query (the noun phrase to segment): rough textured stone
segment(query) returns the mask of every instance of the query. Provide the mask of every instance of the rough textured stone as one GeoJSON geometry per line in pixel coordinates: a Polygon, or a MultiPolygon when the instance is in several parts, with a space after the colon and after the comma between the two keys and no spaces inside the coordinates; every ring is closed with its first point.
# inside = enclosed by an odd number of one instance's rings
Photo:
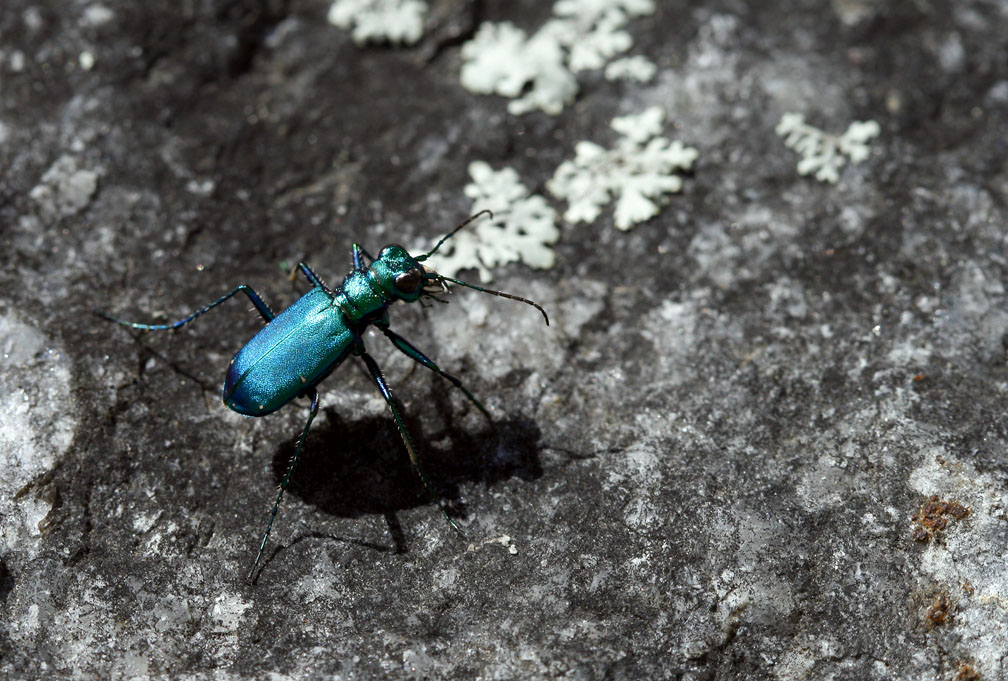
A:
{"type": "Polygon", "coordinates": [[[534,28],[549,11],[539,2],[432,2],[428,32],[415,48],[361,47],[327,21],[324,0],[75,3],[5,0],[0,15],[0,401],[0,677],[129,679],[162,674],[219,678],[678,679],[1008,679],[1008,398],[1005,203],[1008,187],[1008,10],[998,1],[666,2],[627,29],[659,70],[651,83],[617,83],[580,73],[578,99],[559,115],[507,116],[504,98],[469,94],[459,85],[460,45],[485,19],[534,28]],[[449,388],[372,336],[368,341],[404,404],[423,455],[468,536],[457,538],[430,504],[367,375],[352,361],[323,384],[321,412],[254,586],[242,581],[307,407],[300,403],[264,419],[244,419],[220,406],[219,391],[227,361],[259,324],[237,301],[177,333],[137,335],[89,314],[94,307],[137,320],[174,320],[245,281],[279,309],[306,288],[283,275],[301,257],[334,284],[348,271],[350,244],[428,244],[467,216],[467,167],[474,159],[512,168],[538,192],[579,140],[611,141],[610,120],[661,105],[678,137],[700,151],[694,172],[660,215],[626,234],[613,228],[611,210],[591,225],[562,225],[555,269],[537,272],[516,264],[494,271],[494,286],[534,298],[551,312],[552,327],[520,304],[470,292],[454,292],[449,306],[393,310],[393,327],[462,378],[495,414],[492,426],[449,388]],[[836,186],[801,177],[774,127],[787,110],[836,133],[855,120],[877,120],[883,130],[866,162],[844,168],[836,186]]]}

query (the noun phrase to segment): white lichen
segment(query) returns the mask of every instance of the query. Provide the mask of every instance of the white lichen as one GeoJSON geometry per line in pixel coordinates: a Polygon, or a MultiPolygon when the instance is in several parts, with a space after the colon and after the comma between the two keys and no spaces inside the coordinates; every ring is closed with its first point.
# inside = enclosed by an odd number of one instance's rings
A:
{"type": "Polygon", "coordinates": [[[442,245],[438,252],[431,256],[427,264],[445,276],[456,277],[458,272],[471,268],[477,269],[481,281],[488,282],[493,278],[489,269],[513,262],[522,262],[533,268],[545,269],[554,266],[555,258],[551,245],[560,237],[556,224],[556,213],[541,195],[530,195],[528,189],[520,182],[517,172],[510,168],[495,170],[485,162],[477,161],[470,164],[469,172],[473,181],[465,187],[465,194],[473,200],[472,214],[489,209],[493,217],[481,217],[472,225],[466,227],[442,245]]]}
{"type": "MultiPolygon", "coordinates": [[[[495,93],[512,99],[508,106],[509,113],[517,115],[538,109],[555,116],[573,99],[579,89],[575,73],[586,70],[608,68],[616,57],[630,49],[634,40],[624,28],[632,17],[654,12],[653,0],[559,0],[553,7],[554,17],[530,36],[509,22],[482,24],[474,38],[462,47],[461,85],[481,95],[495,93]]],[[[654,65],[643,57],[637,57],[632,63],[616,65],[610,78],[629,77],[646,80],[654,75],[654,65]]]]}
{"type": "Polygon", "coordinates": [[[539,108],[552,115],[559,114],[567,103],[572,101],[578,90],[577,80],[564,64],[565,54],[560,43],[543,30],[528,38],[526,33],[509,22],[489,23],[482,24],[474,39],[462,46],[463,65],[461,71],[461,84],[468,89],[479,94],[498,94],[512,99],[508,106],[509,113],[519,115],[539,108]]]}
{"type": "Polygon", "coordinates": [[[604,75],[607,80],[632,80],[640,82],[647,82],[653,78],[657,70],[657,66],[645,57],[638,55],[611,61],[605,68],[604,75]]]}
{"type": "Polygon", "coordinates": [[[575,146],[575,158],[562,163],[546,186],[549,191],[570,204],[563,217],[570,223],[595,221],[605,206],[615,199],[615,226],[625,231],[659,213],[658,201],[664,196],[681,190],[682,178],[675,171],[688,170],[699,155],[697,150],[661,136],[664,113],[660,107],[651,107],[640,114],[614,118],[611,125],[622,136],[613,149],[606,149],[592,142],[582,141],[575,146]]]}
{"type": "Polygon", "coordinates": [[[335,26],[345,29],[352,29],[352,39],[358,44],[381,42],[413,44],[420,40],[423,31],[427,5],[423,0],[334,0],[328,12],[328,21],[335,26]]]}
{"type": "Polygon", "coordinates": [[[784,114],[776,129],[777,134],[785,138],[784,144],[795,151],[802,157],[796,168],[801,176],[814,173],[817,180],[834,183],[839,180],[839,172],[849,159],[851,163],[859,163],[868,158],[870,151],[867,142],[880,134],[880,126],[876,121],[853,122],[842,135],[831,135],[806,123],[803,114],[790,112],[784,114]]]}

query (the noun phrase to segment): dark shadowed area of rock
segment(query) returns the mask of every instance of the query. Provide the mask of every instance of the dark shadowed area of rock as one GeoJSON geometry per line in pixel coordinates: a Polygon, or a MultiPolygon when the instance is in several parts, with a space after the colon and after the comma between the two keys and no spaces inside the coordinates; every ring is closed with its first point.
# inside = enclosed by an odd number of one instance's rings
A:
{"type": "Polygon", "coordinates": [[[182,678],[683,679],[1008,679],[1008,366],[1008,230],[1008,11],[1000,1],[666,2],[628,26],[636,48],[659,66],[651,83],[619,83],[580,73],[578,98],[559,115],[508,115],[505,98],[472,94],[459,85],[460,47],[483,21],[511,21],[530,31],[550,12],[546,3],[434,1],[424,38],[414,47],[359,46],[325,19],[329,1],[293,0],[93,3],[3,0],[0,24],[0,678],[132,678],[171,674],[182,678]],[[511,167],[537,193],[580,140],[612,143],[611,119],[656,105],[667,111],[666,133],[699,149],[696,167],[657,217],[626,232],[614,229],[611,206],[592,224],[561,224],[555,267],[537,271],[519,263],[493,270],[493,286],[533,298],[550,311],[552,326],[522,304],[457,289],[447,305],[393,307],[392,326],[461,378],[494,415],[490,424],[456,390],[396,352],[380,334],[366,339],[402,403],[424,459],[466,537],[454,534],[427,497],[362,363],[352,359],[320,386],[322,407],[254,586],[243,581],[307,409],[304,399],[262,420],[240,417],[220,404],[226,362],[262,323],[242,297],[176,333],[139,334],[92,316],[93,307],[133,320],[174,321],[245,281],[281,310],[307,289],[284,275],[301,258],[332,285],[350,269],[350,245],[426,247],[468,215],[469,162],[511,167]],[[798,157],[773,130],[789,110],[829,132],[872,119],[882,128],[865,163],[845,166],[836,185],[797,175],[798,157]]]}

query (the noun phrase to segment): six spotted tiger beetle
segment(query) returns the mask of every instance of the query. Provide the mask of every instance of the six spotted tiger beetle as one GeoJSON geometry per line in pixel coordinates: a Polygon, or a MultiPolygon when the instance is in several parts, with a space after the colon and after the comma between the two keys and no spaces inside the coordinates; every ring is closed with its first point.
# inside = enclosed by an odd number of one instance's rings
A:
{"type": "Polygon", "coordinates": [[[244,293],[267,323],[230,361],[223,388],[223,403],[243,415],[260,416],[276,411],[297,397],[311,398],[309,415],[283,478],[254,562],[247,576],[251,581],[263,555],[280,502],[288,486],[308,432],[319,408],[317,386],[351,354],[360,357],[387,403],[412,462],[435,504],[453,528],[460,530],[441,505],[439,495],[425,473],[391,391],[376,361],[364,350],[363,333],[372,323],[404,354],[452,383],[489,419],[488,411],[455,377],[442,371],[430,358],[389,328],[388,309],[394,301],[415,302],[431,297],[451,283],[531,304],[550,322],[543,307],[525,298],[477,286],[441,275],[421,264],[455,233],[488,211],[483,211],[469,218],[441,239],[429,252],[414,258],[401,245],[386,245],[375,258],[355,243],[352,247],[353,268],[337,289],[329,289],[303,261],[297,265],[314,288],[276,316],[258,294],[245,283],[182,320],[169,324],[147,324],[125,321],[95,310],[100,317],[132,328],[147,331],[177,329],[239,293],[244,293]]]}

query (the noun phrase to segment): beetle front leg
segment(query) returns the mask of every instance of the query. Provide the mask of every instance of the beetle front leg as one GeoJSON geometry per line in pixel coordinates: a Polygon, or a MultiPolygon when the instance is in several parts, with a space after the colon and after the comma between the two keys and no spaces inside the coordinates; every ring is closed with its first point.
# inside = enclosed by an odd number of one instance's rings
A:
{"type": "Polygon", "coordinates": [[[358,244],[353,242],[352,247],[352,262],[354,270],[363,270],[367,268],[363,261],[363,257],[366,257],[368,260],[373,262],[375,258],[358,244]]]}

